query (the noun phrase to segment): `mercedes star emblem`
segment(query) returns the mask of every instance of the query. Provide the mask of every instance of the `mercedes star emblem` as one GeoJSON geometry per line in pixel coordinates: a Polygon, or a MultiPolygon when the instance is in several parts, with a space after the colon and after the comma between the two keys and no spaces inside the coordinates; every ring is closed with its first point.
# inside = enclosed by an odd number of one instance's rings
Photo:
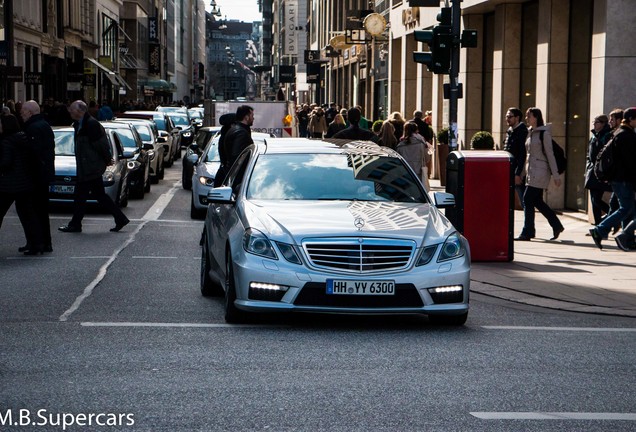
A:
{"type": "Polygon", "coordinates": [[[365,223],[364,219],[357,217],[354,221],[354,226],[360,231],[365,224],[365,223]]]}

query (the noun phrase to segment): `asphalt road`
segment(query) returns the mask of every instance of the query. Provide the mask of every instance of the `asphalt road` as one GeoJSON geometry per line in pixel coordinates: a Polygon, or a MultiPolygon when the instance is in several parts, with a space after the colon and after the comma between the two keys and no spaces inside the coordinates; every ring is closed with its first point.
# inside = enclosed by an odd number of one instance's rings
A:
{"type": "MultiPolygon", "coordinates": [[[[425,317],[345,317],[329,315],[262,316],[245,325],[225,325],[221,300],[199,296],[200,237],[202,222],[189,219],[189,193],[179,188],[181,163],[177,162],[143,200],[133,200],[125,211],[133,222],[120,233],[109,233],[113,220],[95,211],[86,217],[83,234],[54,233],[54,252],[43,257],[22,257],[16,252],[24,239],[14,211],[5,217],[0,235],[0,431],[120,430],[125,431],[539,431],[636,431],[636,327],[634,319],[563,312],[521,305],[473,294],[467,326],[457,328],[430,326],[425,317]]],[[[70,219],[69,211],[57,208],[51,222],[57,227],[70,219]]]]}

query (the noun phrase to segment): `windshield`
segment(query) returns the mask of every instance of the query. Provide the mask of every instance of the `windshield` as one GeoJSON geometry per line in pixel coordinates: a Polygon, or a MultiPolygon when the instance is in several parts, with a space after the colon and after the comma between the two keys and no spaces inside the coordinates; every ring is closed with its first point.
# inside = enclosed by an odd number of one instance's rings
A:
{"type": "Polygon", "coordinates": [[[167,131],[167,128],[165,118],[162,116],[155,116],[153,119],[156,124],[158,129],[161,130],[167,131]]]}
{"type": "Polygon", "coordinates": [[[123,147],[126,148],[137,148],[138,144],[135,139],[135,137],[131,129],[117,128],[116,133],[118,134],[123,147]]]}
{"type": "Polygon", "coordinates": [[[380,156],[349,154],[265,154],[259,156],[254,167],[247,190],[247,199],[282,200],[344,200],[410,202],[428,202],[419,182],[398,158],[380,156]]]}
{"type": "Polygon", "coordinates": [[[175,124],[175,125],[180,126],[187,126],[190,124],[188,119],[187,116],[181,115],[170,114],[170,117],[175,124]]]}
{"type": "Polygon", "coordinates": [[[148,126],[139,124],[135,124],[134,126],[143,141],[148,142],[148,141],[152,141],[152,137],[150,132],[150,128],[148,126]]]}
{"type": "Polygon", "coordinates": [[[54,131],[55,143],[55,155],[64,156],[74,156],[74,131],[54,131]]]}
{"type": "Polygon", "coordinates": [[[218,151],[217,141],[215,141],[211,143],[207,149],[207,151],[204,159],[203,162],[220,162],[220,157],[218,151]]]}

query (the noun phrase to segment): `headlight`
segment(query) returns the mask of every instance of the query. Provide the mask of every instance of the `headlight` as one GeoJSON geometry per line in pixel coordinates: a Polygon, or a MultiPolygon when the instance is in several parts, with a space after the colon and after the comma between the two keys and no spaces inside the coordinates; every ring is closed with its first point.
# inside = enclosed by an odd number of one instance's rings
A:
{"type": "Polygon", "coordinates": [[[149,160],[154,160],[155,156],[156,155],[154,150],[148,150],[147,155],[148,153],[149,160]]]}
{"type": "Polygon", "coordinates": [[[461,239],[458,233],[456,232],[448,237],[442,246],[438,262],[444,261],[457,258],[465,255],[466,251],[464,244],[461,239]]]}
{"type": "Polygon", "coordinates": [[[438,243],[437,245],[428,246],[422,249],[420,256],[416,264],[416,266],[420,266],[425,265],[429,263],[433,257],[438,247],[438,243]]]}
{"type": "Polygon", "coordinates": [[[141,165],[141,163],[137,161],[128,161],[127,164],[128,169],[131,171],[137,170],[141,165]]]}
{"type": "Polygon", "coordinates": [[[295,249],[292,245],[280,242],[276,242],[277,245],[284,258],[288,261],[295,264],[301,264],[301,261],[295,249]]]}
{"type": "Polygon", "coordinates": [[[198,179],[199,183],[205,186],[213,186],[214,184],[214,178],[207,177],[203,176],[200,176],[198,179]]]}
{"type": "Polygon", "coordinates": [[[249,228],[245,232],[243,238],[243,247],[246,252],[273,259],[278,259],[271,243],[264,234],[257,230],[249,228]]]}
{"type": "Polygon", "coordinates": [[[113,172],[108,169],[103,173],[102,178],[103,182],[105,186],[109,186],[115,183],[115,176],[113,172]]]}
{"type": "Polygon", "coordinates": [[[190,132],[184,132],[183,135],[184,137],[188,138],[193,134],[190,132]]]}

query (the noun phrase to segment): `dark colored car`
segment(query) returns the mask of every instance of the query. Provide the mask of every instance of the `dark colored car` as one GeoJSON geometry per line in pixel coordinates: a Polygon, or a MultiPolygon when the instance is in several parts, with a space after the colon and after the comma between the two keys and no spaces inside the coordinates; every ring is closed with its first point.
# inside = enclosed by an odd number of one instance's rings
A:
{"type": "Polygon", "coordinates": [[[143,198],[145,193],[150,191],[151,186],[150,177],[150,156],[149,151],[154,149],[150,145],[144,144],[138,132],[132,125],[122,122],[101,122],[108,134],[118,134],[120,140],[123,147],[123,154],[128,160],[128,171],[129,169],[128,182],[129,192],[131,198],[143,198]]]}
{"type": "Polygon", "coordinates": [[[220,131],[221,127],[219,126],[215,126],[213,127],[204,127],[199,130],[191,145],[187,148],[183,157],[182,182],[182,187],[186,190],[190,190],[192,187],[192,177],[194,166],[209,141],[220,131]]]}
{"type": "Polygon", "coordinates": [[[176,127],[180,130],[180,148],[186,148],[193,142],[194,136],[194,128],[192,125],[188,114],[176,111],[170,111],[166,113],[173,122],[176,127]]]}
{"type": "Polygon", "coordinates": [[[152,183],[158,183],[160,179],[163,179],[166,164],[164,155],[165,145],[159,142],[156,125],[153,121],[144,119],[135,119],[119,118],[114,121],[117,122],[128,123],[136,129],[144,145],[149,149],[150,155],[150,165],[149,163],[150,178],[152,183]]]}
{"type": "Polygon", "coordinates": [[[118,116],[118,118],[129,118],[151,120],[155,122],[158,132],[158,141],[164,145],[164,162],[167,166],[171,166],[172,161],[179,159],[181,157],[180,146],[180,131],[174,124],[170,118],[165,113],[156,111],[126,111],[118,116]]]}

